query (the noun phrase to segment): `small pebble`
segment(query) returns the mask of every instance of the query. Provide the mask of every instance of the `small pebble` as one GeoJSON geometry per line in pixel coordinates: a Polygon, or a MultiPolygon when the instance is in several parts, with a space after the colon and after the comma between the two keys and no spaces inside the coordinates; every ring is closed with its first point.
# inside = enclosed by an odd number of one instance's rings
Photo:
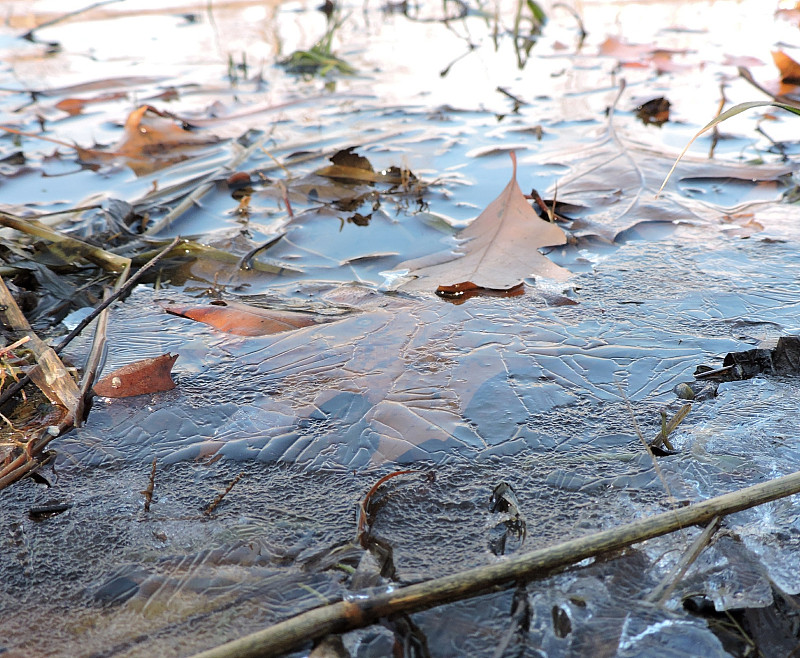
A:
{"type": "Polygon", "coordinates": [[[685,383],[680,383],[674,389],[676,394],[679,399],[689,400],[693,400],[695,397],[695,393],[689,384],[685,383]]]}

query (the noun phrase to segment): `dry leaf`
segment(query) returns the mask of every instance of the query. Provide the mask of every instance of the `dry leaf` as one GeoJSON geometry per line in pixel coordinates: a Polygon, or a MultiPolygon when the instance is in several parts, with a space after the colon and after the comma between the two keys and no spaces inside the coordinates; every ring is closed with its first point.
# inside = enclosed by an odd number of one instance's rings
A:
{"type": "Polygon", "coordinates": [[[439,286],[450,286],[469,281],[473,286],[497,291],[510,289],[520,284],[524,278],[533,275],[565,281],[570,275],[569,271],[555,264],[537,250],[542,247],[566,244],[566,235],[560,227],[540,218],[523,195],[516,180],[516,155],[511,151],[513,167],[512,177],[505,189],[471,224],[456,236],[463,241],[459,246],[463,253],[436,254],[402,263],[396,269],[409,269],[416,279],[401,287],[406,290],[434,290],[439,286]]]}
{"type": "Polygon", "coordinates": [[[124,129],[124,137],[114,150],[118,153],[131,156],[148,155],[160,156],[164,151],[178,147],[202,145],[218,141],[215,137],[205,134],[201,134],[185,129],[181,122],[149,105],[144,105],[131,112],[126,121],[124,129]]]}
{"type": "Polygon", "coordinates": [[[114,371],[100,380],[94,387],[95,393],[100,396],[115,398],[129,397],[174,389],[175,384],[171,377],[171,370],[178,356],[167,353],[158,357],[141,360],[127,365],[114,371]]]}
{"type": "Polygon", "coordinates": [[[266,309],[235,302],[214,301],[208,306],[169,305],[164,307],[167,313],[203,322],[225,332],[245,336],[260,336],[283,332],[312,325],[317,323],[315,316],[307,313],[266,309]]]}
{"type": "Polygon", "coordinates": [[[773,51],[772,55],[775,65],[779,69],[781,76],[781,82],[788,84],[800,84],[800,64],[790,57],[781,51],[773,51]]]}
{"type": "Polygon", "coordinates": [[[87,105],[95,103],[102,103],[127,98],[128,94],[124,92],[117,92],[104,94],[91,98],[67,98],[62,100],[55,105],[56,108],[72,116],[82,113],[87,105]]]}
{"type": "Polygon", "coordinates": [[[520,296],[525,294],[524,284],[520,284],[511,288],[499,290],[477,286],[472,281],[468,281],[450,285],[440,285],[435,291],[438,296],[454,303],[459,304],[475,296],[506,297],[520,296]]]}
{"type": "Polygon", "coordinates": [[[334,179],[357,182],[382,183],[393,185],[398,185],[417,180],[415,175],[409,171],[394,167],[382,171],[376,172],[367,158],[359,155],[353,151],[358,147],[351,147],[339,151],[329,158],[333,164],[314,171],[316,175],[334,179]]]}
{"type": "Polygon", "coordinates": [[[599,55],[610,56],[622,61],[639,61],[645,58],[653,52],[654,48],[652,45],[644,44],[630,44],[617,37],[609,36],[599,47],[599,55]]]}
{"type": "Polygon", "coordinates": [[[687,53],[683,50],[670,50],[657,48],[650,44],[634,44],[628,43],[617,37],[608,37],[599,47],[599,54],[616,58],[627,68],[645,68],[652,66],[659,72],[677,72],[692,68],[692,65],[678,64],[671,60],[674,55],[687,53]]]}

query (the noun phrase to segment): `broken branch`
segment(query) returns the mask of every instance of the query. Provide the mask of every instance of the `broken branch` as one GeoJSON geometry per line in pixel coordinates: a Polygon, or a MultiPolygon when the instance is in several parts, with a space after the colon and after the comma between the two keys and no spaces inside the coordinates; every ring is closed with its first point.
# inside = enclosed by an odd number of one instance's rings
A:
{"type": "Polygon", "coordinates": [[[417,611],[484,593],[506,589],[518,581],[545,577],[582,560],[627,547],[633,544],[670,533],[693,524],[706,523],[717,517],[737,512],[800,492],[800,471],[789,475],[610,529],[548,547],[502,562],[479,567],[433,580],[399,588],[383,594],[354,601],[344,601],[310,610],[260,631],[195,655],[194,658],[251,658],[276,655],[287,652],[312,640],[333,633],[340,633],[369,626],[384,617],[417,611]]]}

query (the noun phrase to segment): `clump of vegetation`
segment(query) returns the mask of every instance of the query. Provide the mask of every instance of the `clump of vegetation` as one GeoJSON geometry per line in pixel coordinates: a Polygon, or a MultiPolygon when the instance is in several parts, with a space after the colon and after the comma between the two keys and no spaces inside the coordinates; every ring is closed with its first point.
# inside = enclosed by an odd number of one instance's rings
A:
{"type": "Polygon", "coordinates": [[[351,75],[356,72],[352,66],[334,54],[332,49],[335,32],[342,26],[342,21],[332,15],[328,19],[328,24],[325,34],[309,50],[297,50],[279,63],[290,73],[312,76],[324,76],[333,71],[340,74],[351,75]]]}

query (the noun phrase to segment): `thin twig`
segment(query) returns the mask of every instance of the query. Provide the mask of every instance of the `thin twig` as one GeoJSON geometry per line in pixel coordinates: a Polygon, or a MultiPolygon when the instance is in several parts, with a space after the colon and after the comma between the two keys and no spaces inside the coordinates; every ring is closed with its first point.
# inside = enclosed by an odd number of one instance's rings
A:
{"type": "Polygon", "coordinates": [[[32,339],[30,336],[25,336],[6,346],[0,348],[0,356],[4,356],[11,353],[15,349],[23,345],[32,339]]]}
{"type": "Polygon", "coordinates": [[[485,593],[505,589],[522,580],[546,577],[582,560],[610,552],[699,523],[706,523],[715,517],[727,515],[795,494],[800,493],[800,471],[789,475],[636,521],[614,528],[538,550],[528,554],[418,584],[397,588],[393,591],[363,599],[344,601],[307,611],[268,628],[195,655],[194,658],[253,658],[283,654],[319,637],[366,627],[385,617],[422,610],[485,593]]]}
{"type": "Polygon", "coordinates": [[[644,600],[651,602],[656,602],[657,607],[663,606],[687,571],[710,541],[720,526],[722,520],[719,516],[713,518],[703,531],[695,540],[671,571],[650,593],[644,600]]]}
{"type": "MultiPolygon", "coordinates": [[[[719,140],[720,135],[718,125],[715,125],[712,132],[712,136],[709,151],[708,158],[713,159],[715,150],[719,140]]],[[[722,113],[726,103],[728,102],[725,94],[725,83],[720,83],[720,101],[714,118],[717,118],[722,113]]]]}
{"type": "Polygon", "coordinates": [[[356,542],[365,547],[365,537],[368,531],[368,515],[367,511],[373,496],[383,483],[394,477],[410,473],[419,472],[415,469],[401,470],[392,472],[380,478],[370,489],[359,504],[359,510],[357,526],[356,542]]]}
{"type": "Polygon", "coordinates": [[[21,37],[30,41],[35,41],[34,32],[41,29],[52,26],[86,12],[106,5],[122,1],[123,0],[103,0],[64,14],[60,15],[41,24],[33,28],[21,37]]]}
{"type": "Polygon", "coordinates": [[[662,444],[669,450],[675,450],[669,439],[670,435],[690,412],[692,407],[692,404],[685,404],[677,411],[673,418],[667,421],[666,416],[666,411],[661,410],[662,425],[661,429],[656,437],[649,444],[651,448],[660,448],[662,444]]]}
{"type": "Polygon", "coordinates": [[[736,365],[732,363],[732,365],[722,367],[701,372],[695,374],[695,379],[704,379],[711,378],[716,376],[723,375],[735,369],[736,365]]]}
{"type": "Polygon", "coordinates": [[[205,516],[210,516],[224,498],[233,488],[244,475],[244,472],[239,472],[228,485],[224,491],[217,495],[213,502],[208,506],[204,512],[205,516]]]}
{"type": "Polygon", "coordinates": [[[145,498],[144,510],[145,514],[149,512],[154,490],[157,462],[157,458],[153,458],[151,471],[147,488],[140,492],[145,498]]]}
{"type": "MultiPolygon", "coordinates": [[[[85,414],[85,410],[93,395],[92,387],[103,362],[106,349],[106,341],[108,321],[108,307],[98,315],[91,349],[83,370],[83,375],[79,387],[80,401],[75,414],[75,427],[81,427],[85,414]]],[[[107,287],[104,294],[104,300],[112,294],[107,287]]]]}
{"type": "Polygon", "coordinates": [[[245,254],[240,260],[238,264],[238,268],[244,270],[249,270],[253,268],[251,262],[256,254],[269,248],[281,240],[287,233],[281,233],[264,243],[255,247],[245,254]]]}
{"type": "Polygon", "coordinates": [[[621,385],[618,383],[618,389],[624,401],[628,411],[637,436],[650,457],[655,471],[665,490],[672,505],[675,506],[677,503],[672,494],[666,479],[650,446],[645,439],[643,434],[640,429],[636,420],[633,408],[621,385]]]}
{"type": "Polygon", "coordinates": [[[278,180],[278,186],[282,193],[283,200],[286,207],[287,213],[290,219],[294,219],[294,214],[289,197],[289,191],[287,186],[284,180],[278,180]]]}

